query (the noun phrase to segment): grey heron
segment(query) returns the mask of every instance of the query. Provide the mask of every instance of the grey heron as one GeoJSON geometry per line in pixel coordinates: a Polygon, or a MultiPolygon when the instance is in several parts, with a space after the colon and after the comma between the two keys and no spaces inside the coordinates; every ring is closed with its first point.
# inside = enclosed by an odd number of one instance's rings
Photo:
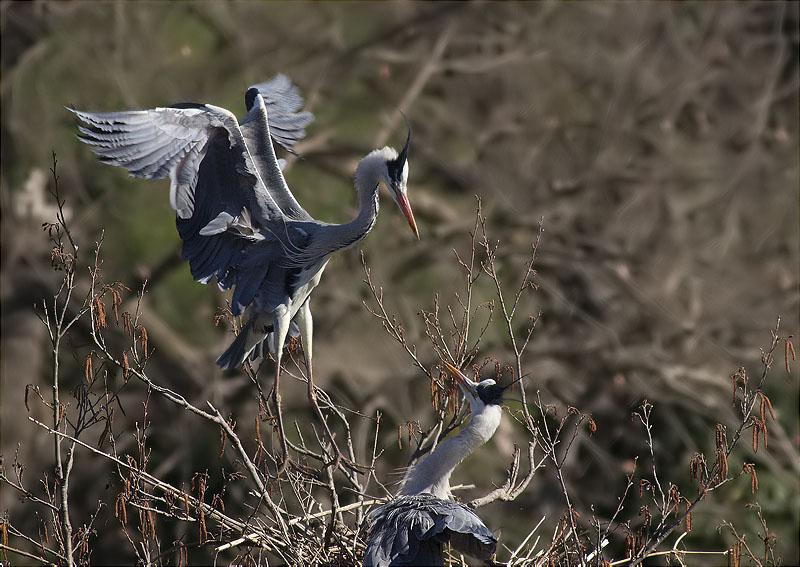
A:
{"type": "Polygon", "coordinates": [[[183,243],[182,252],[196,281],[207,283],[215,276],[221,290],[234,289],[230,308],[235,317],[247,311],[248,320],[227,350],[215,361],[223,370],[238,367],[249,357],[273,352],[276,366],[272,395],[282,455],[279,473],[289,460],[281,409],[280,383],[282,351],[291,325],[301,336],[308,373],[308,398],[324,427],[338,460],[341,455],[315,397],[312,369],[312,319],[309,300],[331,255],[362,240],[374,226],[379,211],[379,187],[382,182],[406,218],[415,235],[420,238],[407,195],[409,132],[401,152],[389,147],[373,150],[357,164],[354,182],[360,209],[355,220],[341,225],[316,220],[296,201],[283,176],[284,161],[277,159],[272,139],[291,152],[313,118],[310,112],[299,112],[304,102],[293,82],[281,73],[269,81],[249,87],[245,95],[246,115],[240,123],[231,111],[209,104],[185,103],[145,111],[87,112],[70,109],[82,122],[79,139],[88,144],[102,162],[122,167],[135,177],[151,179],[170,178],[170,204],[177,214],[176,226],[183,243]]]}
{"type": "Polygon", "coordinates": [[[406,565],[443,565],[443,546],[447,541],[459,552],[484,561],[490,561],[496,549],[497,538],[483,523],[473,510],[453,500],[449,480],[454,469],[469,455],[493,436],[500,422],[502,411],[500,405],[506,388],[489,379],[475,383],[453,366],[446,363],[471,407],[470,423],[458,434],[442,442],[423,460],[408,469],[397,496],[369,513],[370,530],[364,562],[365,567],[380,567],[406,565]]]}

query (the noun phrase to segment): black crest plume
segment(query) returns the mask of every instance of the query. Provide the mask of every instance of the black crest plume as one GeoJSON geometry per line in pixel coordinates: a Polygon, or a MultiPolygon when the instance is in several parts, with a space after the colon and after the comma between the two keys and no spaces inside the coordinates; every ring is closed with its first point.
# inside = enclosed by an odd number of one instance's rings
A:
{"type": "Polygon", "coordinates": [[[411,125],[407,118],[403,115],[407,123],[408,133],[406,142],[402,150],[396,159],[387,163],[387,167],[389,172],[390,178],[398,183],[402,181],[402,172],[406,162],[411,136],[411,125]]]}
{"type": "Polygon", "coordinates": [[[501,405],[504,399],[504,392],[514,384],[522,380],[518,378],[504,386],[495,384],[493,385],[478,385],[477,390],[478,397],[487,405],[492,404],[501,405]]]}
{"type": "Polygon", "coordinates": [[[479,385],[476,388],[478,396],[484,404],[489,405],[493,404],[497,405],[501,405],[503,401],[503,395],[507,387],[501,386],[496,384],[490,385],[479,385]]]}

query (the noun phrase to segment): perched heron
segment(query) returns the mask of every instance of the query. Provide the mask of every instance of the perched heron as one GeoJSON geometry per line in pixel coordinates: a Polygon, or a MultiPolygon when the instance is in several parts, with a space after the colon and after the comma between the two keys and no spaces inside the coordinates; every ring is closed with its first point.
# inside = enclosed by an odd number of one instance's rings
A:
{"type": "Polygon", "coordinates": [[[153,179],[170,177],[170,204],[177,214],[176,225],[183,242],[182,255],[196,280],[205,284],[215,277],[221,290],[234,289],[230,307],[234,316],[248,311],[248,320],[228,349],[216,361],[222,369],[233,369],[252,356],[274,353],[276,368],[272,393],[282,454],[281,471],[289,460],[282,415],[279,385],[283,347],[291,327],[301,336],[308,373],[308,397],[334,448],[336,461],[341,455],[315,398],[312,369],[312,319],[309,300],[331,255],[362,240],[374,226],[379,210],[379,186],[382,181],[419,239],[417,226],[407,197],[409,131],[401,153],[388,146],[371,152],[358,163],[354,182],[360,209],[356,219],[346,224],[332,224],[316,220],[298,204],[281,173],[286,161],[277,158],[272,139],[291,152],[313,118],[312,113],[299,111],[305,102],[289,78],[280,74],[269,81],[249,88],[245,95],[247,114],[240,123],[230,111],[210,104],[185,103],[142,111],[86,112],[70,109],[87,126],[79,125],[80,139],[90,145],[101,161],[127,169],[132,176],[153,179]]]}
{"type": "Polygon", "coordinates": [[[495,552],[497,538],[483,523],[473,510],[453,500],[449,480],[452,472],[464,459],[493,436],[501,420],[501,404],[505,387],[497,385],[492,378],[475,383],[450,364],[445,364],[455,377],[471,409],[471,422],[457,435],[444,441],[426,458],[408,470],[397,497],[369,512],[370,532],[364,562],[365,567],[412,565],[443,565],[443,545],[448,542],[460,552],[483,561],[490,561],[495,552]]]}

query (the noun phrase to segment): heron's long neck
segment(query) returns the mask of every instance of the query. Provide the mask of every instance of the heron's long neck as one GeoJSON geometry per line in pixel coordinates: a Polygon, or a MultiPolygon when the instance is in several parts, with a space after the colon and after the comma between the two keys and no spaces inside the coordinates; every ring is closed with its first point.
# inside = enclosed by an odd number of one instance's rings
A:
{"type": "Polygon", "coordinates": [[[399,493],[401,495],[409,495],[427,492],[443,499],[451,498],[449,479],[454,469],[469,455],[493,436],[500,422],[501,414],[501,407],[493,404],[483,408],[481,412],[473,415],[470,422],[459,434],[444,441],[423,461],[413,466],[408,472],[399,493]]]}
{"type": "Polygon", "coordinates": [[[356,218],[351,222],[339,225],[331,225],[327,231],[328,238],[326,243],[330,250],[325,250],[328,254],[351,246],[365,238],[375,224],[379,209],[379,167],[384,164],[367,156],[360,162],[356,172],[355,185],[359,207],[359,212],[356,218]]]}

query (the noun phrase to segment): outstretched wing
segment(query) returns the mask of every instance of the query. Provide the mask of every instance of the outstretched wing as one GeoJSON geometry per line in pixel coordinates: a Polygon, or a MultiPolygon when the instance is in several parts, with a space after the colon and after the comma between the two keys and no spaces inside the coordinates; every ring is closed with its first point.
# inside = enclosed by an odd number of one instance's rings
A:
{"type": "Polygon", "coordinates": [[[288,186],[283,175],[280,162],[276,156],[272,140],[275,136],[273,122],[273,113],[268,112],[265,100],[255,88],[251,88],[247,93],[254,93],[247,115],[240,125],[241,131],[248,147],[251,151],[252,158],[263,180],[265,188],[286,218],[302,221],[309,221],[314,219],[300,206],[288,186]]]}
{"type": "MultiPolygon", "coordinates": [[[[271,266],[281,262],[282,248],[275,235],[286,232],[284,213],[272,198],[234,116],[226,110],[212,105],[183,104],[172,107],[141,111],[100,113],[73,111],[87,126],[80,126],[81,140],[89,144],[102,161],[125,168],[134,176],[156,179],[169,175],[171,182],[170,201],[177,214],[177,228],[184,242],[182,254],[190,263],[192,273],[196,280],[206,283],[215,275],[224,289],[236,286],[233,301],[235,311],[240,312],[250,303],[271,266]]],[[[274,169],[279,173],[280,169],[273,152],[274,169]]]]}
{"type": "Polygon", "coordinates": [[[443,565],[443,544],[449,541],[458,551],[484,561],[489,560],[495,552],[497,539],[472,510],[460,504],[451,501],[438,499],[432,495],[424,493],[395,499],[373,510],[370,514],[371,529],[364,561],[364,566],[413,565],[443,565]]]}
{"type": "Polygon", "coordinates": [[[134,176],[155,179],[169,176],[171,180],[170,203],[177,213],[177,227],[183,242],[182,256],[189,261],[194,279],[206,284],[215,275],[221,289],[235,288],[232,303],[233,314],[239,314],[251,303],[263,285],[269,288],[269,302],[280,303],[286,291],[278,280],[286,279],[283,259],[287,247],[303,246],[308,234],[291,226],[286,220],[312,221],[311,216],[296,202],[283,177],[281,160],[276,158],[272,138],[291,151],[295,142],[305,135],[305,126],[313,119],[310,113],[298,111],[304,103],[296,88],[286,76],[280,74],[272,80],[249,89],[246,96],[248,113],[240,125],[230,111],[208,104],[189,103],[143,111],[94,113],[72,110],[87,126],[80,126],[81,140],[89,144],[102,161],[125,168],[134,176]]]}
{"type": "Polygon", "coordinates": [[[169,107],[140,111],[93,113],[71,109],[87,126],[79,125],[82,141],[90,145],[101,161],[124,168],[134,177],[157,179],[169,176],[171,180],[170,203],[182,219],[193,218],[196,201],[196,190],[200,175],[201,165],[213,144],[217,150],[216,161],[225,160],[226,178],[220,179],[223,187],[216,187],[216,192],[226,192],[225,199],[239,202],[239,210],[246,204],[266,222],[281,221],[283,215],[264,187],[234,116],[227,110],[211,105],[187,103],[169,107]]]}
{"type": "Polygon", "coordinates": [[[124,168],[133,176],[151,179],[171,177],[170,203],[181,218],[189,218],[192,214],[194,203],[193,195],[197,182],[199,165],[206,153],[209,142],[217,130],[222,129],[222,117],[208,111],[204,105],[187,105],[177,108],[162,108],[140,111],[92,113],[68,109],[81,119],[87,126],[79,125],[80,140],[90,145],[101,161],[124,168]]]}
{"type": "Polygon", "coordinates": [[[289,77],[283,74],[278,74],[269,81],[251,86],[245,96],[246,107],[249,112],[255,102],[255,94],[261,95],[269,115],[270,132],[273,138],[287,150],[293,152],[293,145],[305,136],[305,128],[313,119],[313,115],[309,112],[297,112],[304,106],[304,100],[300,95],[298,90],[289,77]]]}
{"type": "Polygon", "coordinates": [[[240,127],[248,145],[252,150],[253,159],[261,174],[267,189],[286,217],[295,220],[307,221],[313,219],[298,203],[284,179],[280,162],[276,157],[272,141],[276,141],[289,151],[293,151],[294,143],[305,136],[305,128],[313,119],[311,112],[296,112],[303,106],[304,102],[296,87],[287,76],[280,74],[269,81],[250,87],[246,93],[245,100],[248,111],[246,118],[241,122],[240,127]]]}

